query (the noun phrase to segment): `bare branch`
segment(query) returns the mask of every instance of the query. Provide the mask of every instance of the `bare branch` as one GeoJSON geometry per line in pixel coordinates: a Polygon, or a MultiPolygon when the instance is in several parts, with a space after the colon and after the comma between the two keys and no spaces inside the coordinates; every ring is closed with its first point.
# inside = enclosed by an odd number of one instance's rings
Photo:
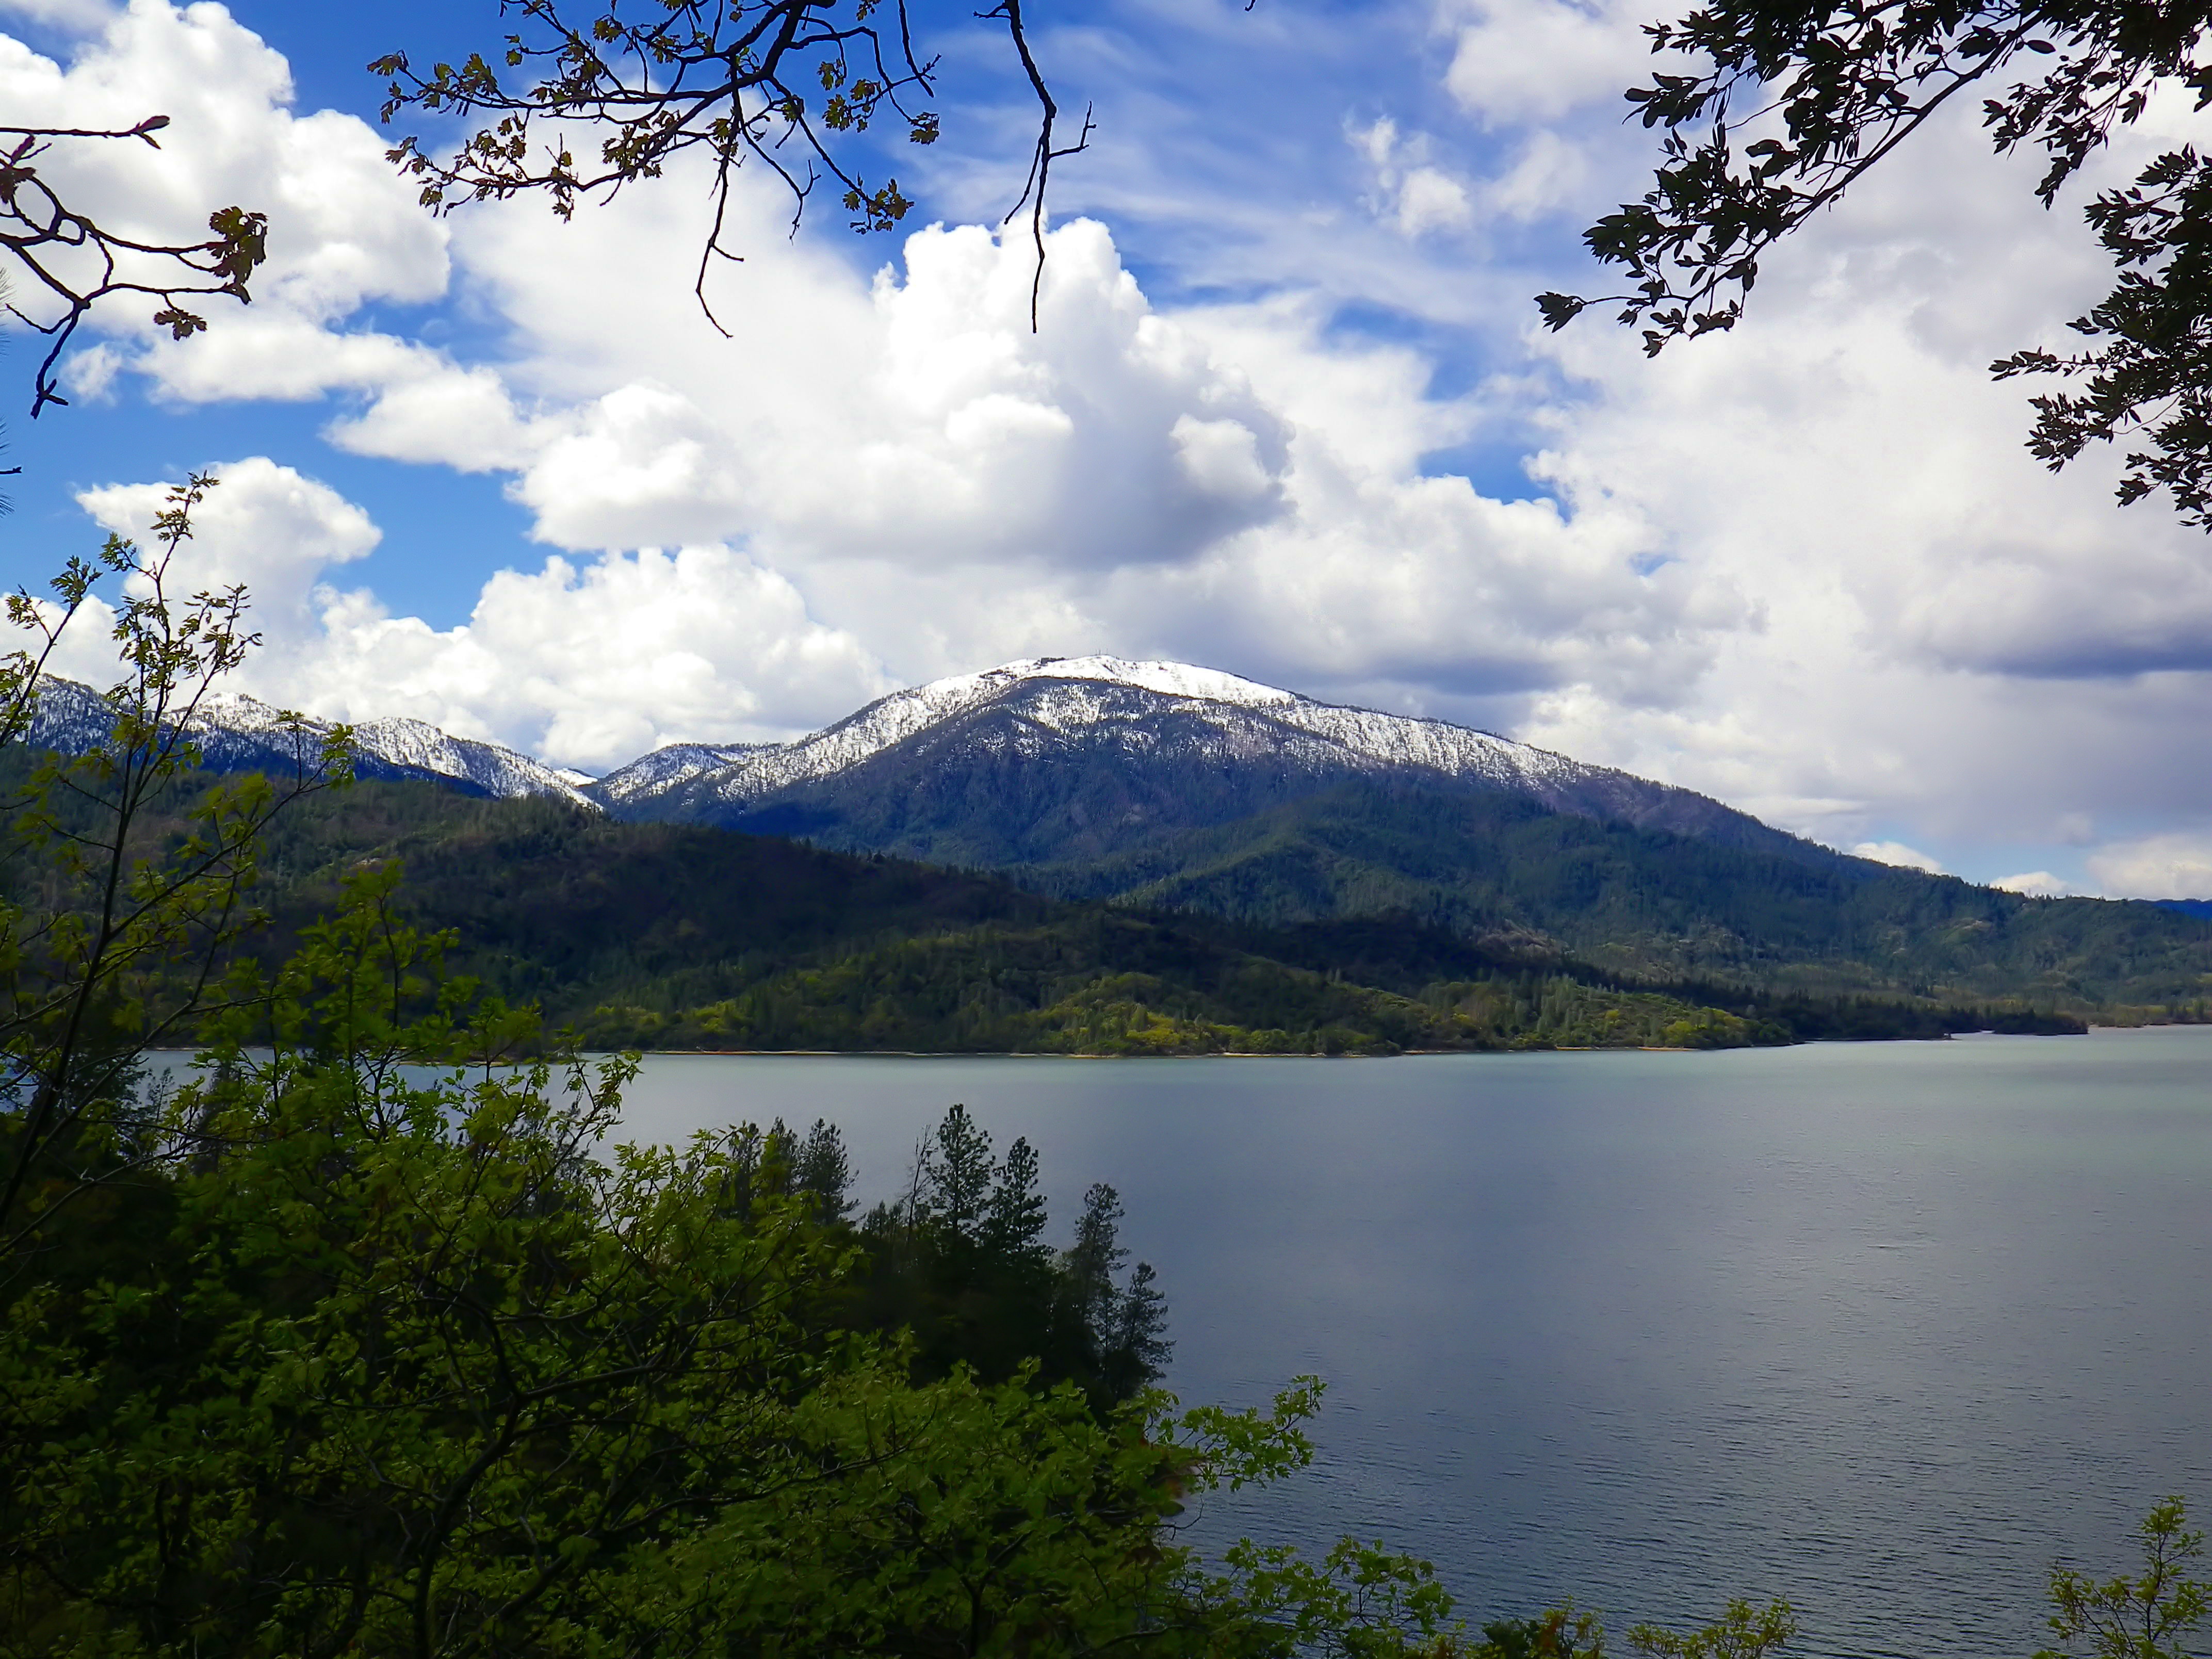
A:
{"type": "MultiPolygon", "coordinates": [[[[387,82],[382,118],[389,124],[405,110],[459,118],[477,129],[447,155],[433,155],[415,136],[401,137],[388,158],[418,185],[422,204],[441,214],[466,203],[541,193],[564,220],[583,198],[609,199],[635,181],[656,178],[685,153],[703,149],[713,159],[712,212],[695,274],[694,294],[710,323],[727,336],[705,292],[714,260],[739,258],[724,242],[734,170],[750,157],[776,174],[792,195],[795,230],[819,181],[833,183],[855,232],[890,231],[914,206],[895,176],[874,182],[848,158],[849,141],[881,123],[897,125],[917,146],[937,141],[936,61],[917,55],[908,0],[661,0],[645,21],[628,21],[610,10],[584,23],[560,0],[502,0],[519,24],[501,52],[419,70],[400,52],[368,65],[387,82]],[[577,129],[595,135],[597,155],[579,152],[567,135],[577,129]]],[[[1044,247],[1044,197],[1052,163],[1084,149],[1093,129],[1088,111],[1075,143],[1059,142],[1059,111],[1030,50],[1018,0],[977,15],[1004,22],[1042,112],[1027,184],[1010,220],[1027,204],[1040,266],[1030,301],[1035,327],[1044,247]]]]}

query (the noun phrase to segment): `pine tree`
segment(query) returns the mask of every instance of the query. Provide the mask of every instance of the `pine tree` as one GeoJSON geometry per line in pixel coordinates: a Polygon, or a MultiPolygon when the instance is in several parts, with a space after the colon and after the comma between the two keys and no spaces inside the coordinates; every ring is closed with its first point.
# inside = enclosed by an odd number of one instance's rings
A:
{"type": "Polygon", "coordinates": [[[950,1239],[970,1245],[980,1243],[995,1169],[989,1134],[976,1126],[963,1104],[954,1104],[937,1129],[933,1147],[925,1147],[918,1193],[925,1220],[950,1239]]]}
{"type": "Polygon", "coordinates": [[[1010,1263],[1042,1260],[1045,1253],[1041,1240],[1047,1221],[1045,1200],[1038,1189],[1039,1164],[1037,1154],[1024,1137],[1015,1140],[1000,1170],[983,1225],[983,1240],[987,1252],[1010,1263]]]}
{"type": "Polygon", "coordinates": [[[1133,1269],[1128,1287],[1121,1297],[1109,1362],[1109,1379],[1123,1385],[1128,1392],[1162,1376],[1172,1353],[1172,1343],[1165,1335],[1167,1322],[1166,1298],[1154,1285],[1155,1273],[1148,1263],[1139,1261],[1133,1269]]]}
{"type": "Polygon", "coordinates": [[[793,1158],[795,1191],[808,1194],[816,1200],[817,1219],[828,1226],[844,1223],[854,1207],[848,1195],[853,1179],[851,1165],[839,1129],[819,1117],[793,1158]]]}
{"type": "Polygon", "coordinates": [[[1092,1334],[1096,1348],[1106,1347],[1116,1299],[1114,1279],[1128,1253],[1118,1243],[1118,1227],[1124,1213],[1114,1187],[1097,1182],[1087,1190],[1073,1248],[1067,1253],[1062,1267],[1073,1303],[1073,1320],[1092,1334]]]}

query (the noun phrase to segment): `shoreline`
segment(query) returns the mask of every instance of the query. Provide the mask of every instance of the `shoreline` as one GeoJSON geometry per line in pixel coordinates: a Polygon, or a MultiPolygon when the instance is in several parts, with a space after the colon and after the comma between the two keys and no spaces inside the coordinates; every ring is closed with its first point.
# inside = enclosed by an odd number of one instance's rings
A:
{"type": "Polygon", "coordinates": [[[1401,1059],[1456,1057],[1486,1059],[1531,1054],[1688,1054],[1779,1051],[1784,1048],[1826,1047],[1877,1047],[1894,1044],[1947,1042],[1984,1037],[2033,1041],[2078,1037],[2102,1031],[2196,1029],[2178,1023],[2164,1025],[2092,1026],[2087,1032],[2036,1033],[1960,1032],[1929,1037],[1903,1037],[1850,1040],[1818,1039],[1801,1043],[1700,1048],[1650,1045],[1563,1045],[1513,1049],[1408,1048],[1392,1054],[1329,1054],[1227,1050],[1180,1054],[1071,1053],[1064,1051],[647,1048],[633,1050],[595,1050],[592,1053],[635,1052],[644,1057],[880,1059],[1032,1059],[1076,1061],[1141,1061],[1188,1060],[1382,1060],[1401,1059]]]}

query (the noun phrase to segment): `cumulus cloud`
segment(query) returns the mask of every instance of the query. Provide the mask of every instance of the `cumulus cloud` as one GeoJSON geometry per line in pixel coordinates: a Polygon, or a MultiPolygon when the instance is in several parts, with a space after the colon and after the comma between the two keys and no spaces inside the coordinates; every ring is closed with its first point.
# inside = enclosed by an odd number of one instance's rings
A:
{"type": "MultiPolygon", "coordinates": [[[[262,456],[206,468],[217,482],[193,514],[193,535],[179,544],[165,570],[165,589],[173,600],[201,590],[219,591],[243,584],[252,595],[257,620],[288,641],[311,616],[314,595],[325,568],[361,559],[371,552],[382,537],[366,513],[327,486],[262,456]]],[[[80,492],[77,501],[106,530],[137,540],[145,556],[159,556],[151,526],[170,494],[165,483],[112,484],[80,492]]],[[[133,577],[131,586],[141,595],[151,591],[145,577],[133,577]]]]}
{"type": "Polygon", "coordinates": [[[0,0],[0,17],[15,16],[37,25],[88,33],[104,28],[113,20],[115,9],[105,0],[0,0]]]}
{"type": "Polygon", "coordinates": [[[751,556],[799,581],[823,619],[872,641],[891,671],[911,678],[1028,653],[1107,647],[1235,658],[1298,683],[1407,681],[1508,695],[1588,675],[1633,696],[1698,672],[1714,629],[1743,619],[1735,592],[1654,557],[1650,526],[1603,498],[1505,502],[1421,470],[1422,455],[1464,428],[1465,413],[1428,399],[1413,354],[1332,338],[1314,313],[1263,303],[1164,316],[1148,302],[1103,226],[1080,220],[1052,232],[1039,330],[1029,327],[1030,249],[977,228],[929,228],[906,240],[902,264],[861,284],[809,246],[739,270],[714,295],[716,305],[786,322],[734,345],[717,338],[670,276],[698,228],[680,193],[632,198],[608,210],[616,234],[584,238],[537,215],[496,213],[465,223],[456,249],[464,270],[521,329],[520,360],[460,391],[458,370],[423,386],[419,411],[386,397],[333,435],[350,447],[405,459],[434,453],[453,407],[483,407],[473,423],[520,446],[513,489],[544,540],[579,551],[744,538],[751,556]],[[610,324],[604,294],[659,295],[610,324]]]}
{"type": "MultiPolygon", "coordinates": [[[[2049,339],[2102,293],[2110,274],[2075,216],[2035,205],[2032,164],[1991,155],[1969,114],[1924,132],[1914,166],[1875,173],[1853,198],[1769,259],[1746,319],[1732,334],[1671,348],[1654,362],[1600,319],[1529,339],[1577,388],[1553,404],[1538,471],[1575,494],[1598,492],[1667,532],[1671,553],[1747,596],[1759,623],[1716,641],[1710,671],[1667,703],[1633,709],[1571,686],[1538,702],[1520,735],[1704,789],[1840,846],[1903,825],[1922,836],[2016,846],[1990,873],[2048,865],[2082,840],[2083,814],[2112,809],[2204,818],[2212,803],[2200,766],[2209,747],[2183,709],[2201,709],[2212,623],[2212,549],[2156,502],[2116,509],[2113,458],[2094,455],[2054,478],[2023,449],[2030,414],[2018,383],[1991,384],[1986,364],[2017,346],[2049,339]]],[[[2127,172],[2167,132],[2130,134],[2102,176],[2127,172]]]]}
{"type": "Polygon", "coordinates": [[[1401,135],[1395,120],[1382,117],[1364,128],[1347,127],[1346,140],[1366,159],[1374,178],[1370,209],[1409,240],[1432,231],[1464,229],[1474,221],[1474,205],[1467,185],[1429,159],[1430,141],[1425,134],[1401,135]]]}
{"type": "Polygon", "coordinates": [[[1997,878],[1987,884],[1996,889],[2035,897],[2062,897],[2070,896],[2075,890],[2071,884],[2048,871],[2039,870],[1997,878]]]}
{"type": "Polygon", "coordinates": [[[1916,870],[1932,874],[1945,874],[1941,862],[1927,854],[1895,841],[1868,841],[1855,844],[1849,849],[1854,856],[1894,866],[1916,870]]]}
{"type": "MultiPolygon", "coordinates": [[[[817,623],[789,580],[720,544],[611,554],[580,564],[554,556],[535,572],[499,571],[486,585],[466,624],[441,631],[415,617],[392,615],[368,587],[341,588],[337,570],[373,550],[380,534],[362,509],[326,485],[261,456],[212,467],[217,478],[166,574],[170,597],[243,583],[252,598],[249,622],[265,641],[239,675],[238,689],[327,718],[356,720],[402,714],[587,769],[604,769],[670,741],[762,738],[824,722],[890,688],[872,656],[850,635],[817,623]]],[[[149,527],[167,492],[159,484],[117,484],[85,491],[80,501],[102,526],[153,547],[149,527]]],[[[107,613],[95,605],[57,669],[104,684],[114,675],[100,648],[107,613]]]]}
{"type": "Polygon", "coordinates": [[[1488,123],[1516,125],[1553,120],[1591,101],[1617,102],[1623,89],[1650,72],[1653,59],[1638,26],[1650,20],[1649,9],[1639,5],[1584,5],[1568,0],[1472,0],[1472,3],[1446,6],[1443,20],[1455,43],[1444,82],[1468,112],[1488,123]]]}
{"type": "MultiPolygon", "coordinates": [[[[548,386],[514,488],[545,541],[578,550],[744,533],[779,559],[870,558],[933,568],[1007,563],[1075,571],[1173,562],[1278,511],[1288,434],[1233,366],[1216,361],[1149,307],[1102,226],[1079,221],[1053,232],[1036,331],[1028,315],[1033,256],[1022,239],[974,228],[929,228],[906,240],[902,269],[864,283],[811,246],[730,274],[716,303],[780,322],[735,344],[718,337],[672,279],[699,229],[688,198],[673,192],[629,198],[606,210],[608,234],[582,238],[540,215],[489,214],[466,228],[463,252],[473,274],[525,331],[528,360],[509,379],[548,386]],[[608,293],[653,297],[613,321],[594,297],[608,293]]],[[[343,441],[384,454],[419,447],[403,414],[380,402],[343,441]]],[[[763,241],[777,234],[764,189],[744,201],[763,241]]]]}
{"type": "Polygon", "coordinates": [[[2108,896],[2156,899],[2212,897],[2212,835],[2201,831],[2175,831],[2112,843],[2092,853],[2086,862],[2103,892],[2108,896]]]}
{"type": "Polygon", "coordinates": [[[537,572],[500,571],[486,586],[466,625],[439,631],[416,617],[391,616],[367,591],[324,592],[319,633],[290,661],[291,700],[318,712],[352,718],[408,713],[465,735],[483,736],[586,771],[601,771],[672,741],[763,740],[825,723],[891,688],[869,653],[848,634],[818,623],[788,580],[723,545],[608,554],[582,563],[552,556],[537,572]]]}
{"type": "Polygon", "coordinates": [[[442,295],[449,276],[445,225],[424,213],[383,155],[389,142],[359,118],[332,111],[295,113],[288,63],[218,5],[132,0],[126,9],[76,5],[45,8],[89,33],[66,66],[0,36],[0,98],[20,124],[126,127],[153,113],[171,118],[160,150],[121,144],[57,144],[41,165],[68,199],[118,235],[155,244],[203,240],[209,204],[237,204],[270,215],[269,260],[253,276],[251,307],[210,298],[204,311],[219,326],[182,343],[151,324],[152,309],[116,301],[93,315],[84,348],[65,368],[69,386],[95,398],[111,392],[120,371],[146,375],[160,396],[193,403],[240,398],[304,399],[335,388],[386,387],[447,368],[441,353],[389,334],[347,327],[362,307],[377,301],[423,302],[442,295]]]}
{"type": "MultiPolygon", "coordinates": [[[[137,374],[171,398],[354,397],[325,435],[355,453],[505,474],[537,537],[567,556],[493,576],[465,628],[439,630],[340,580],[354,505],[272,460],[234,464],[197,557],[229,562],[255,587],[271,641],[258,687],[321,714],[406,713],[597,766],[663,739],[787,730],[842,713],[888,684],[1024,653],[1101,647],[1237,659],[1283,678],[1492,699],[1586,679],[1630,699],[1662,696],[1701,671],[1714,633],[1743,619],[1735,592],[1656,557],[1650,525],[1595,491],[1510,503],[1422,470],[1423,455],[1465,430],[1466,411],[1430,398],[1416,354],[1332,337],[1322,314],[1262,302],[1170,317],[1148,301],[1104,226],[1079,219],[1053,230],[1035,329],[1025,241],[974,226],[923,228],[870,281],[812,242],[784,241],[785,203],[755,180],[738,191],[731,234],[763,256],[721,273],[711,298],[740,337],[723,339],[685,291],[700,220],[682,176],[564,226],[528,204],[428,222],[379,173],[378,139],[349,117],[293,115],[283,62],[219,11],[137,1],[68,76],[102,76],[159,102],[183,58],[205,86],[230,88],[231,120],[178,126],[200,173],[241,199],[309,201],[247,319],[173,344],[119,331],[77,371],[88,389],[137,374]],[[469,363],[350,321],[368,300],[431,295],[452,281],[509,329],[504,358],[469,363]],[[592,665],[614,647],[623,667],[609,678],[592,665]]],[[[1461,216],[1450,192],[1417,180],[1426,149],[1385,126],[1369,137],[1395,171],[1393,210],[1411,235],[1461,216]]],[[[85,497],[106,523],[145,517],[152,490],[116,486],[85,497]]]]}
{"type": "Polygon", "coordinates": [[[1547,130],[1537,130],[1522,141],[1509,166],[1483,188],[1483,199],[1486,209],[1505,220],[1524,222],[1539,219],[1579,198],[1592,169],[1588,147],[1547,130]]]}

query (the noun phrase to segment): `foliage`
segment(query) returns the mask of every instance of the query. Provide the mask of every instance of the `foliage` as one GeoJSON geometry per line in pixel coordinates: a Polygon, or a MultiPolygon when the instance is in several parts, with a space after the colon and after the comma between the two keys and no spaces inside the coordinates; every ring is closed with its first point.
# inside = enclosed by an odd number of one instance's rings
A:
{"type": "MultiPolygon", "coordinates": [[[[1678,21],[1646,26],[1654,52],[1686,57],[1686,73],[1660,72],[1626,94],[1644,127],[1662,131],[1653,190],[1591,226],[1585,240],[1599,262],[1623,268],[1627,290],[1598,300],[1549,292],[1536,300],[1547,326],[1561,328],[1589,305],[1620,305],[1620,322],[1641,326],[1646,351],[1736,325],[1768,252],[1899,147],[1960,94],[1984,90],[1983,121],[1998,150],[2040,149],[2048,163],[2035,191],[2045,206],[2118,128],[2134,123],[2160,91],[2193,93],[2200,111],[2212,94],[2212,64],[2203,58],[2207,15],[2201,6],[2163,7],[2141,0],[1854,0],[1810,5],[1764,0],[1712,0],[1678,21]]],[[[1991,365],[1996,376],[2053,373],[2086,380],[2086,392],[2039,396],[2030,449],[2056,470],[2095,441],[2136,441],[2118,495],[2124,503],[2166,488],[2186,520],[2212,529],[2212,378],[2204,372],[2212,337],[2212,172],[2186,147],[2161,155],[2129,186],[2100,194],[2086,211],[2118,273],[2112,295],[2070,326],[2095,344],[2071,356],[2025,349],[1991,365]]]]}
{"type": "MultiPolygon", "coordinates": [[[[1358,1549],[1316,1563],[1249,1548],[1214,1571],[1176,1540],[1182,1498],[1278,1478],[1311,1459],[1298,1426],[1318,1406],[1319,1385],[1302,1380],[1265,1412],[1184,1411],[1155,1391],[1102,1404],[1026,1359],[995,1382],[960,1361],[915,1375],[903,1345],[839,1323],[861,1252],[818,1194],[793,1189],[791,1137],[698,1136],[687,1149],[605,1147],[626,1063],[501,1065],[527,1025],[440,975],[440,945],[398,922],[389,874],[364,872],[294,959],[233,1000],[205,1077],[179,1093],[147,1140],[189,1151],[100,1190],[102,1208],[46,1218],[40,1276],[0,1291],[0,1648],[19,1654],[591,1654],[681,1651],[1071,1653],[1115,1644],[1161,1653],[1284,1653],[1290,1634],[1313,1650],[1374,1654],[1433,1650],[1451,1611],[1419,1565],[1358,1549]]],[[[951,1244],[1042,1264],[1034,1157],[1018,1146],[994,1164],[981,1133],[957,1111],[941,1126],[916,1201],[951,1244]]],[[[1079,1280],[1111,1273],[1111,1228],[1079,1230],[1079,1280]]]]}
{"type": "Polygon", "coordinates": [[[1747,1600],[1734,1598],[1728,1601],[1721,1621],[1686,1636],[1644,1624],[1632,1628],[1627,1634],[1631,1645],[1651,1659],[1761,1659],[1792,1641],[1799,1632],[1794,1612],[1786,1601],[1778,1601],[1756,1610],[1747,1600]]]}
{"type": "Polygon", "coordinates": [[[2037,899],[1820,852],[1800,857],[1561,813],[1506,793],[1331,791],[1213,828],[1170,836],[1114,860],[1012,872],[1045,890],[1160,908],[1202,912],[1282,929],[1358,916],[1411,919],[1462,938],[1500,939],[1525,957],[1530,943],[1693,1000],[1724,987],[1826,999],[1844,995],[2091,1012],[2114,1004],[2188,1004],[2203,994],[2212,969],[2212,931],[2197,919],[2148,903],[2037,899]]]}
{"type": "Polygon", "coordinates": [[[156,302],[152,321],[179,340],[206,329],[206,319],[189,307],[201,297],[222,296],[248,302],[248,281],[266,257],[266,216],[234,205],[213,210],[208,220],[210,239],[193,244],[151,243],[120,234],[64,200],[46,169],[58,146],[74,150],[136,141],[155,149],[171,118],[155,113],[124,130],[0,126],[0,140],[14,141],[0,155],[0,270],[27,280],[29,311],[10,303],[6,311],[51,342],[33,373],[33,417],[48,404],[67,404],[57,388],[56,364],[93,307],[118,295],[138,295],[156,302]]]}
{"type": "Polygon", "coordinates": [[[1072,1249],[1055,1252],[1042,1241],[1046,1221],[1036,1151],[1021,1139],[995,1161],[989,1136],[957,1103],[920,1148],[908,1194],[872,1211],[858,1230],[866,1253],[851,1312],[866,1328],[910,1332],[921,1374],[945,1376],[964,1366],[987,1382],[1006,1380],[1030,1368],[1048,1382],[1073,1382],[1101,1412],[1136,1396],[1162,1376],[1170,1353],[1164,1304],[1151,1266],[1139,1261],[1124,1285],[1115,1281],[1127,1253],[1117,1243],[1121,1206],[1112,1187],[1097,1183],[1088,1190],[1072,1249]]]}
{"type": "Polygon", "coordinates": [[[2203,1624],[2212,1604],[2212,1585],[2184,1576],[2187,1565],[2203,1553],[2203,1534],[2187,1529],[2185,1503],[2179,1497],[2168,1497],[2154,1505],[2138,1528],[2145,1568],[2140,1578],[2121,1575],[2102,1583],[2063,1566],[2053,1567],[2049,1589],[2054,1610],[2046,1621],[2057,1644],[2038,1653],[2034,1659],[2075,1659],[2077,1650],[2087,1659],[2189,1659],[2185,1638],[2203,1624]]]}
{"type": "MultiPolygon", "coordinates": [[[[410,110],[486,123],[442,158],[406,136],[388,154],[405,174],[420,180],[422,204],[441,212],[463,203],[541,192],[566,220],[580,198],[655,178],[686,152],[699,152],[713,168],[714,206],[694,284],[702,308],[713,260],[738,258],[722,241],[734,171],[748,158],[774,172],[791,191],[797,219],[825,173],[857,232],[889,231],[913,206],[894,176],[872,185],[849,155],[851,142],[878,122],[901,128],[912,144],[933,144],[941,128],[934,108],[936,60],[917,58],[909,0],[675,0],[636,18],[547,0],[503,0],[500,10],[517,24],[499,51],[419,71],[401,51],[368,65],[388,82],[384,120],[410,110]],[[597,155],[579,160],[566,134],[577,126],[600,134],[597,155]]],[[[1083,149],[1091,130],[1088,114],[1073,144],[1059,142],[1060,112],[1028,43],[1021,0],[1003,0],[975,17],[1002,22],[1041,112],[1023,203],[1029,204],[1041,281],[1046,190],[1052,162],[1083,149]]]]}
{"type": "Polygon", "coordinates": [[[14,745],[36,717],[44,662],[101,576],[128,579],[112,630],[125,673],[104,699],[112,723],[105,742],[73,758],[50,755],[14,769],[0,809],[0,1099],[20,1106],[0,1131],[0,1259],[45,1209],[66,1202],[122,1153],[129,1137],[127,1085],[143,1048],[189,1039],[235,945],[256,919],[249,901],[258,839],[281,807],[346,775],[346,733],[309,745],[295,720],[279,723],[294,736],[299,764],[282,786],[258,774],[210,784],[198,771],[191,723],[214,684],[255,641],[244,629],[245,592],[238,588],[173,599],[167,572],[212,480],[197,477],[174,489],[155,526],[160,547],[150,558],[112,536],[95,559],[72,561],[53,584],[58,604],[20,591],[9,599],[9,621],[37,642],[0,661],[0,744],[14,745]],[[164,810],[187,779],[193,785],[188,805],[164,810]]]}
{"type": "MultiPolygon", "coordinates": [[[[1380,1053],[1410,1048],[1651,1046],[1940,1035],[1953,1030],[2078,1030],[2035,987],[1990,972],[1942,1003],[1877,973],[1946,939],[1917,922],[1875,933],[1863,956],[1823,944],[1811,986],[1791,985],[1793,943],[1753,908],[1738,923],[1760,948],[1712,927],[1646,949],[1620,905],[1649,883],[1654,897],[1686,908],[1743,903],[1759,892],[1740,872],[1807,881],[1804,867],[1684,841],[1679,863],[1643,833],[1529,813],[1524,845],[1484,846],[1480,817],[1445,817],[1407,856],[1462,860],[1489,878],[1525,858],[1517,885],[1499,898],[1616,953],[1606,969],[1567,956],[1544,933],[1495,921],[1437,925],[1455,914],[1427,891],[1370,866],[1337,893],[1291,886],[1249,921],[1199,915],[1205,893],[1171,895],[1189,907],[1173,915],[1091,902],[1049,902],[990,878],[704,829],[616,823],[550,803],[474,801],[416,785],[366,783],[287,812],[262,854],[264,888],[277,926],[255,949],[276,960],[301,922],[335,901],[337,875],[365,858],[404,860],[403,909],[420,925],[459,930],[458,964],[514,1002],[533,1001],[600,1047],[1119,1053],[1380,1053]],[[1547,845],[1538,836],[1585,836],[1638,855],[1594,885],[1601,908],[1587,918],[1545,892],[1547,845]],[[1421,907],[1363,917],[1329,917],[1333,906],[1412,899],[1421,907]],[[2040,1006],[2003,1006],[2006,990],[2034,992],[2040,1006]]],[[[1879,897],[1954,896],[2080,937],[2092,923],[2110,930],[2068,948],[2108,952],[2109,972],[2143,971],[2114,925],[2139,925],[2170,955],[2208,937],[2199,921],[2148,906],[2046,904],[1909,875],[1891,886],[1885,873],[1879,897]]],[[[1400,856],[1387,842],[1342,852],[1361,859],[1400,856]]],[[[1996,930],[1951,924],[1970,943],[1996,930]]],[[[1830,929],[1837,921],[1810,903],[1802,913],[1830,929]]],[[[1454,815],[1502,810],[1461,801],[1454,815]]]]}
{"type": "Polygon", "coordinates": [[[1577,1612],[1571,1601],[1539,1619],[1506,1620],[1492,1622],[1483,1627],[1483,1643],[1478,1652],[1483,1659],[1598,1659],[1603,1650],[1603,1626],[1595,1614],[1577,1612]]]}

